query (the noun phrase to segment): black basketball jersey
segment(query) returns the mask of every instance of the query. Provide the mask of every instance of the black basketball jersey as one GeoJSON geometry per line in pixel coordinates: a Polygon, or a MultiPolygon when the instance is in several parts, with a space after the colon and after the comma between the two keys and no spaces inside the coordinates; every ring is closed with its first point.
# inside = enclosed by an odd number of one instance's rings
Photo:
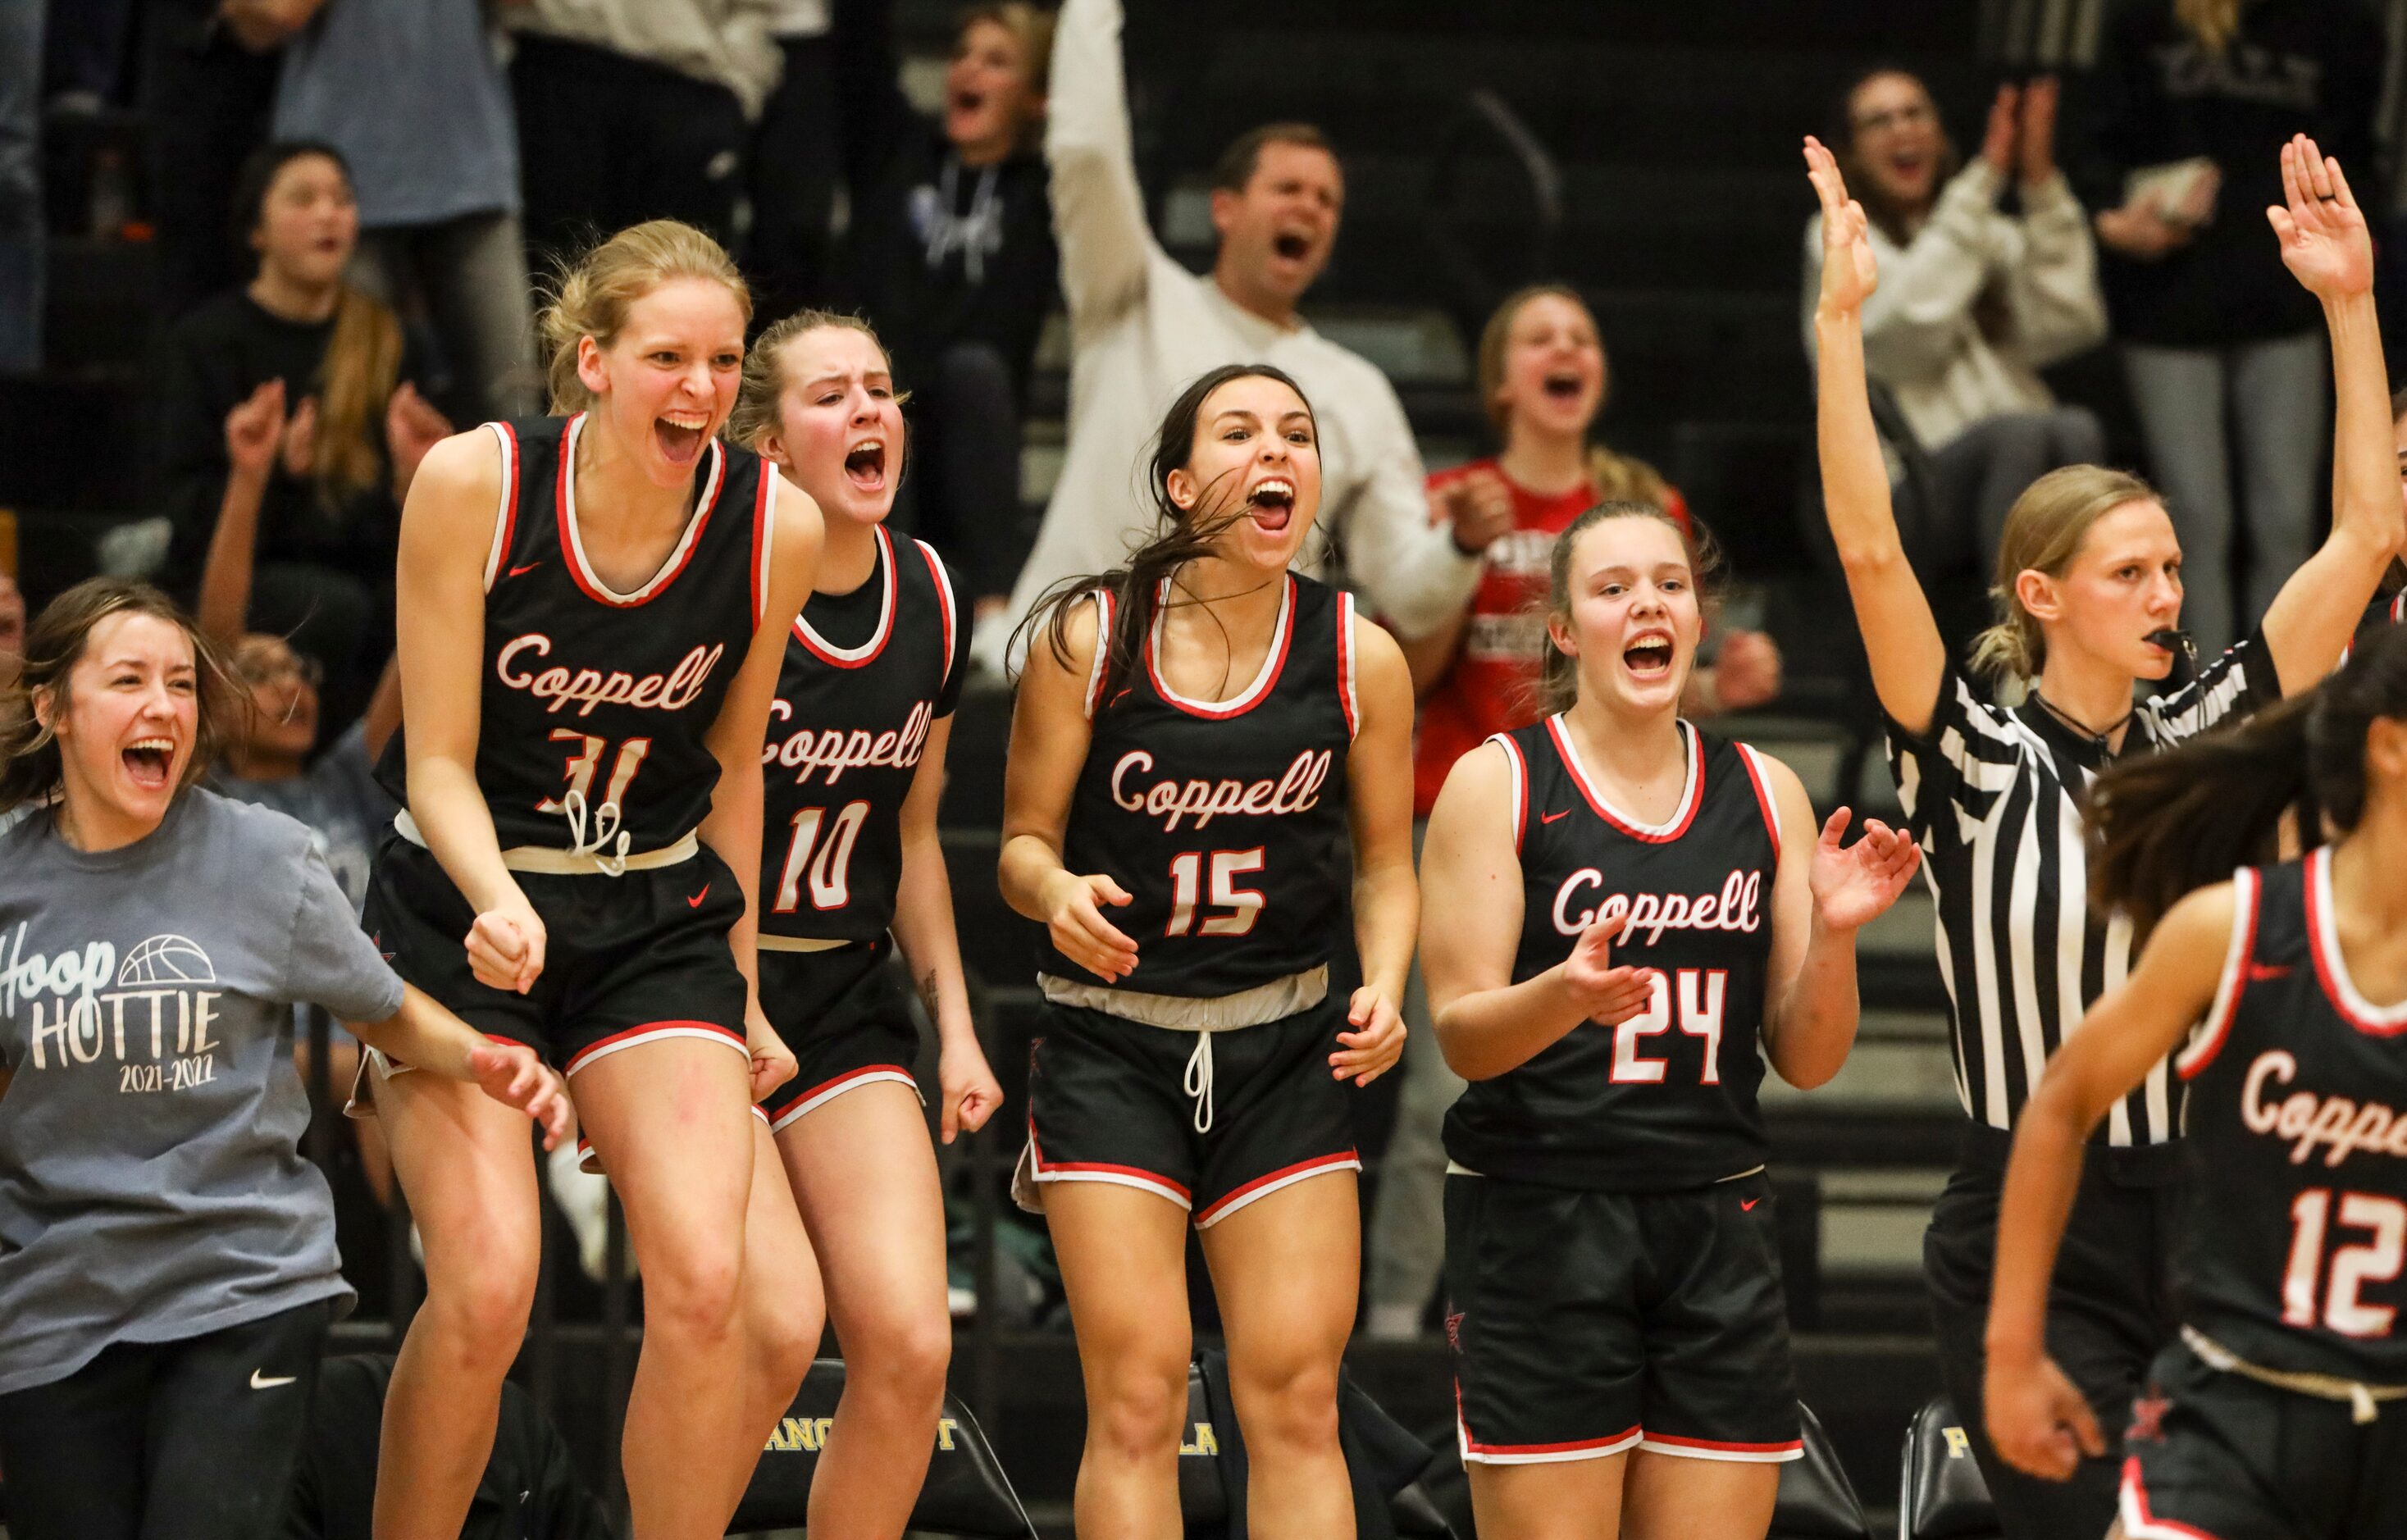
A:
{"type": "Polygon", "coordinates": [[[2407,1005],[2381,1008],[2365,1002],[2345,972],[2332,910],[2328,848],[2297,862],[2235,873],[2237,914],[2221,982],[2210,1011],[2174,1063],[2189,1085],[2185,1119],[2187,1157],[2204,1200],[2187,1205],[2175,1273],[2184,1320],[2245,1359],[2272,1367],[2382,1384],[2407,1384],[2407,1005]]]}
{"type": "MultiPolygon", "coordinates": [[[[711,440],[697,469],[698,496],[682,535],[649,580],[629,594],[610,591],[585,564],[576,519],[575,447],[586,419],[581,415],[486,423],[503,450],[503,491],[486,565],[480,721],[476,773],[502,846],[562,848],[583,847],[638,853],[672,845],[698,827],[708,809],[720,765],[705,742],[765,609],[776,477],[749,451],[711,440]]],[[[379,766],[378,778],[395,797],[406,800],[405,751],[397,733],[379,766]]]]}
{"type": "Polygon", "coordinates": [[[1517,983],[1561,962],[1598,915],[1627,910],[1633,925],[1613,949],[1613,961],[1657,970],[1651,1008],[1615,1027],[1585,1022],[1513,1071],[1471,1084],[1447,1115],[1444,1138],[1451,1160],[1483,1175],[1602,1191],[1666,1191],[1709,1184],[1763,1165],[1768,1148],[1757,1096],[1763,1067],[1759,1054],[1779,848],[1778,820],[1762,764],[1752,749],[1678,724],[1688,748],[1688,785],[1667,822],[1649,826],[1612,806],[1584,766],[1560,716],[1489,739],[1506,751],[1517,790],[1514,815],[1525,912],[1512,976],[1517,983]]]}
{"type": "Polygon", "coordinates": [[[818,627],[831,624],[831,603],[859,596],[814,595],[797,618],[788,641],[762,761],[765,791],[759,926],[762,935],[868,941],[884,935],[892,920],[903,855],[899,818],[934,720],[949,713],[959,692],[957,596],[934,549],[917,540],[895,543],[882,526],[876,531],[876,565],[868,585],[879,606],[866,638],[842,647],[818,627]]]}
{"type": "MultiPolygon", "coordinates": [[[[1113,619],[1109,595],[1098,595],[1101,626],[1087,706],[1093,733],[1068,816],[1063,861],[1069,872],[1109,874],[1133,897],[1131,905],[1104,910],[1110,922],[1137,942],[1138,964],[1118,988],[1190,998],[1228,995],[1327,964],[1343,943],[1338,930],[1352,876],[1346,852],[1346,760],[1359,715],[1353,674],[1353,598],[1310,579],[1290,575],[1264,663],[1246,691],[1218,704],[1188,700],[1173,692],[1158,666],[1160,615],[1132,668],[1109,701],[1100,701],[1104,651],[1113,619]]],[[[1039,946],[1039,971],[1092,987],[1100,981],[1052,948],[1048,938],[1039,946]]]]}

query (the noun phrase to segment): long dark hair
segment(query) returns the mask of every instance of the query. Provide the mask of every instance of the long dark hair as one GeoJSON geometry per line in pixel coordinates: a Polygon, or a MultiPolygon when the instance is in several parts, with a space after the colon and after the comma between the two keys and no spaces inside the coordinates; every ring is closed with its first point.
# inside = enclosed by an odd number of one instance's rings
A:
{"type": "Polygon", "coordinates": [[[235,688],[218,652],[187,614],[162,592],[148,584],[104,577],[87,579],[64,592],[45,606],[27,629],[21,677],[0,692],[0,815],[24,805],[48,801],[64,780],[62,753],[53,729],[41,723],[35,709],[36,696],[49,696],[53,717],[65,710],[69,678],[101,620],[118,613],[145,613],[181,629],[193,651],[196,679],[196,728],[194,744],[178,793],[201,777],[217,752],[232,711],[247,699],[235,688]]]}
{"type": "Polygon", "coordinates": [[[1161,582],[1187,563],[1210,555],[1219,536],[1246,514],[1243,506],[1217,516],[1202,513],[1206,498],[1199,496],[1195,509],[1181,509],[1167,492],[1168,477],[1190,464],[1196,430],[1204,403],[1220,386],[1244,378],[1272,379],[1294,392],[1309,417],[1313,407],[1299,384],[1284,371],[1265,364],[1235,364],[1219,366],[1192,380],[1168,408],[1158,431],[1148,465],[1149,489],[1159,533],[1131,554],[1126,564],[1110,572],[1069,578],[1049,588],[1014,635],[1009,651],[1017,656],[1023,641],[1033,648],[1039,635],[1063,667],[1071,666],[1067,627],[1079,604],[1090,593],[1104,592],[1113,598],[1111,634],[1096,638],[1104,657],[1100,701],[1108,704],[1117,695],[1117,685],[1133,670],[1155,619],[1161,582]]]}
{"type": "MultiPolygon", "coordinates": [[[[1649,519],[1668,526],[1679,537],[1689,563],[1691,578],[1702,619],[1708,627],[1717,616],[1727,570],[1717,544],[1702,525],[1684,526],[1653,502],[1618,500],[1600,503],[1582,513],[1557,536],[1549,555],[1549,587],[1545,616],[1569,622],[1572,606],[1572,559],[1580,537],[1599,524],[1616,519],[1649,519]]],[[[1545,638],[1530,704],[1539,717],[1552,716],[1569,709],[1578,699],[1577,660],[1556,647],[1550,632],[1545,638]]]]}
{"type": "Polygon", "coordinates": [[[2309,693],[2270,707],[2237,729],[2210,734],[2171,751],[2137,757],[2108,771],[2087,791],[2085,814],[2092,844],[2093,895],[2101,905],[2125,909],[2143,934],[2187,892],[2227,877],[2235,867],[2273,860],[2285,815],[2295,814],[2302,845],[2319,844],[2325,825],[2350,832],[2364,816],[2367,790],[2364,751],[2370,726],[2376,718],[2407,719],[2407,628],[2390,626],[2357,649],[2343,668],[2309,693]]]}

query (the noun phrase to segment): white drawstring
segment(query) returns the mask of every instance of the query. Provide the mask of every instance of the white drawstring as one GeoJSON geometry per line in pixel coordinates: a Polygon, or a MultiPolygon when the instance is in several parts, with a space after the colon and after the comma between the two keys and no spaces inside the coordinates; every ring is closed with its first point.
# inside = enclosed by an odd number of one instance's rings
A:
{"type": "Polygon", "coordinates": [[[1198,1134],[1208,1134],[1214,1119],[1214,1062],[1211,1031],[1198,1033],[1198,1042],[1187,1063],[1183,1083],[1184,1092],[1196,1100],[1196,1109],[1191,1125],[1198,1134]]]}
{"type": "Polygon", "coordinates": [[[571,836],[570,856],[591,856],[604,874],[615,877],[624,876],[632,835],[620,827],[622,813],[616,801],[605,801],[593,810],[591,839],[588,840],[586,799],[581,790],[571,788],[562,799],[562,810],[568,821],[571,836]]]}

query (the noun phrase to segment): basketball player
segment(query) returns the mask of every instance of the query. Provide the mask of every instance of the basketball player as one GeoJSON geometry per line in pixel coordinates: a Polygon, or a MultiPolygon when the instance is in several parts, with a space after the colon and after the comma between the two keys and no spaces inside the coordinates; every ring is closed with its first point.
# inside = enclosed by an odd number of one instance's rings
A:
{"type": "MultiPolygon", "coordinates": [[[[753,1100],[790,1076],[793,1061],[762,1016],[751,989],[753,880],[761,860],[761,749],[788,628],[810,585],[821,533],[817,507],[753,454],[716,439],[736,395],[748,298],[726,254],[699,231],[664,220],[622,230],[565,272],[545,317],[555,418],[494,423],[446,440],[427,456],[406,508],[398,573],[405,739],[384,756],[382,778],[408,806],[378,854],[363,921],[402,973],[489,1034],[537,1047],[568,1076],[583,1125],[620,1195],[645,1286],[646,1329],[626,1417],[623,1458],[635,1533],[644,1540],[698,1540],[722,1532],[768,1431],[769,1400],[747,1411],[747,1368],[798,1385],[817,1327],[788,1286],[813,1264],[753,1100]]],[[[386,1408],[376,1522],[380,1540],[454,1538],[488,1458],[503,1376],[519,1349],[536,1275],[541,1234],[535,1175],[522,1134],[438,1082],[378,1063],[372,1087],[424,1243],[429,1292],[402,1349],[386,1408]]]]}
{"type": "Polygon", "coordinates": [[[1401,649],[1344,594],[1289,573],[1318,514],[1323,479],[1312,407],[1289,378],[1265,364],[1215,368],[1189,385],[1164,415],[1149,470],[1160,531],[1119,572],[1069,581],[1037,612],[1007,763],[1001,886],[1013,908],[1047,925],[1038,964],[1047,1020],[1032,1059],[1022,1202],[1047,1213],[1077,1337],[1089,1417],[1075,1507],[1080,1533],[1172,1540],[1181,1533],[1175,1469],[1187,1396],[1186,1229],[1198,1228],[1225,1327],[1232,1395],[1249,1458],[1246,1522],[1266,1540],[1353,1533],[1351,1497],[1335,1423],[1338,1362],[1355,1317],[1360,1241],[1347,1081],[1361,1086],[1397,1062],[1403,1034],[1398,1014],[1417,910],[1410,842],[1412,696],[1401,649]],[[1346,996],[1330,989],[1349,880],[1362,984],[1346,996]]]}
{"type": "Polygon", "coordinates": [[[1481,1533],[1514,1540],[1638,1534],[1760,1538],[1772,1517],[1779,1464],[1802,1454],[1758,1085],[1764,1059],[1799,1087],[1821,1085],[1844,1064],[1858,1025],[1854,934],[1892,903],[1918,864],[1913,844],[1874,821],[1844,850],[1845,808],[1819,827],[1795,773],[1745,745],[1704,735],[1677,715],[1704,627],[1713,569],[1689,534],[1650,503],[1611,502],[1583,513],[1554,542],[1538,722],[1494,737],[1456,763],[1431,813],[1422,868],[1431,901],[1420,944],[1437,1034],[1452,1067],[1472,1083],[1447,1117],[1446,1280],[1461,1445],[1481,1533]]]}
{"type": "Polygon", "coordinates": [[[2050,1268],[2074,1199],[2086,1135],[2168,1053],[2188,1085],[2184,1141],[2196,1191],[2214,1195],[2186,1207],[2176,1262],[2179,1337],[2156,1357],[2126,1437],[2116,1533],[2128,1540],[2386,1540],[2407,1530],[2407,1338],[2400,1330],[2407,1208],[2407,942],[2398,873],[2407,859],[2407,635],[2386,629],[2312,695],[2266,713],[2243,729],[2111,772],[2092,789],[2091,824],[2101,841],[2099,895],[2153,932],[2129,978],[2103,994],[2053,1061],[2020,1119],[2006,1182],[1988,1339],[1987,1420],[1998,1453],[2029,1475],[2058,1482],[2107,1447],[2088,1403],[2048,1354],[2045,1333],[2050,1268]],[[2309,791],[2333,842],[2280,865],[2231,865],[2272,858],[2279,821],[2309,791]]]}
{"type": "MultiPolygon", "coordinates": [[[[2394,461],[2368,226],[2338,168],[2302,136],[2281,148],[2286,207],[2269,210],[2286,266],[2321,302],[2330,336],[2335,391],[2331,533],[2286,580],[2253,634],[2206,663],[2188,685],[2135,700],[2140,681],[2167,679],[2183,639],[2182,548],[2160,499],[2141,479],[2101,465],[2062,466],[2031,483],[2007,513],[1993,591],[2001,621],[1982,635],[1968,667],[1950,656],[1901,544],[1865,386],[1861,312],[1878,279],[1864,217],[1823,147],[1808,139],[1804,158],[1822,205],[1825,254],[1815,317],[1823,499],[1884,714],[1891,769],[1935,899],[1959,1095],[1968,1115],[1958,1162],[1933,1210],[1923,1250],[1943,1381],[1958,1409],[1979,1407],[1999,1205],[2012,1130],[2043,1069],[2093,1002],[2131,966],[2132,931],[2092,904],[2078,793],[2109,766],[2243,718],[2321,679],[2336,664],[2407,527],[2394,461]]],[[[2085,1176],[2055,1276],[2049,1341],[2108,1429],[2120,1429],[2151,1359],[2175,1330],[2166,1282],[2182,1191],[2177,1086],[2162,1065],[2107,1119],[2085,1176]]],[[[2094,1458],[2066,1483],[2035,1482],[2001,1460],[1974,1424],[1971,1443],[2009,1540],[2101,1533],[2113,1519],[2119,1462],[2094,1458]]]]}
{"type": "Polygon", "coordinates": [[[904,424],[889,359],[873,331],[858,319],[807,310],[769,326],[750,351],[730,431],[811,493],[827,523],[814,590],[791,629],[767,732],[758,945],[761,1003],[800,1068],[762,1103],[811,1241],[846,1362],[845,1389],[810,1490],[810,1532],[830,1536],[900,1536],[919,1491],[934,1443],[950,1348],[944,1196],[913,1073],[918,1034],[890,962],[898,946],[938,1032],[941,1137],[981,1128],[1001,1100],[970,1016],[936,816],[953,711],[962,688],[970,629],[956,583],[933,547],[886,530],[905,458],[904,424]]]}
{"type": "Polygon", "coordinates": [[[8,1533],[18,1540],[252,1540],[278,1533],[328,1325],[352,1295],[340,1272],[331,1192],[296,1148],[310,1109],[292,1061],[293,1004],[316,1003],[356,1023],[360,1037],[444,1076],[504,1117],[523,1145],[529,1113],[553,1143],[572,1123],[559,1078],[525,1046],[491,1043],[400,977],[369,942],[310,831],[282,814],[227,799],[195,785],[243,702],[190,620],[152,588],[94,578],[46,606],[26,640],[23,686],[0,689],[0,812],[30,811],[0,838],[0,1464],[6,1464],[8,1533]]]}

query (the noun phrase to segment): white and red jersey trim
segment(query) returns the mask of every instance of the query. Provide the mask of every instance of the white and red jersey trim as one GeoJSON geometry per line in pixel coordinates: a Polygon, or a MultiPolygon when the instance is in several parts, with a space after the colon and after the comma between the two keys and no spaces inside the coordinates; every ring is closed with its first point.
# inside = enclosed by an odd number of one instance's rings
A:
{"type": "Polygon", "coordinates": [[[1104,589],[1091,591],[1096,611],[1096,632],[1084,701],[1085,717],[1091,722],[1100,707],[1115,619],[1115,602],[1112,594],[1104,589]]]}
{"type": "Polygon", "coordinates": [[[2386,1038],[2407,1031],[2407,1001],[2386,1007],[2373,1005],[2358,991],[2349,974],[2338,939],[2330,886],[2330,847],[2325,845],[2309,853],[2305,859],[2304,883],[2306,918],[2311,951],[2321,985],[2337,1012],[2359,1032],[2386,1038]]]}
{"type": "Polygon", "coordinates": [[[797,1092],[764,1115],[773,1132],[781,1132],[821,1105],[847,1092],[873,1083],[900,1083],[917,1091],[917,1081],[905,1066],[888,1064],[864,1066],[797,1092]]]}
{"type": "Polygon", "coordinates": [[[1296,583],[1291,576],[1287,578],[1271,642],[1257,676],[1241,694],[1222,702],[1199,702],[1178,694],[1168,684],[1158,664],[1159,647],[1171,585],[1167,578],[1162,581],[1157,598],[1154,620],[1145,642],[1145,663],[1156,691],[1166,703],[1188,714],[1213,720],[1225,720],[1244,714],[1267,697],[1280,675],[1291,645],[1296,583]]]}
{"type": "MultiPolygon", "coordinates": [[[[715,437],[706,444],[708,462],[700,496],[677,540],[650,578],[632,592],[622,593],[607,587],[592,573],[582,549],[575,505],[575,451],[588,414],[579,412],[563,424],[556,501],[561,541],[571,574],[580,589],[596,601],[616,607],[633,607],[648,601],[671,585],[691,559],[708,522],[724,478],[727,456],[723,447],[715,437]]],[[[764,466],[763,475],[775,474],[764,466]]]]}
{"type": "Polygon", "coordinates": [[[777,487],[782,478],[776,467],[764,462],[760,468],[754,520],[751,563],[756,629],[765,619],[772,578],[777,487]]]}
{"type": "Polygon", "coordinates": [[[939,680],[939,691],[948,686],[951,669],[955,666],[955,651],[957,619],[953,592],[947,571],[934,547],[915,538],[913,542],[926,562],[933,578],[939,612],[944,663],[939,680]]]}
{"type": "Polygon", "coordinates": [[[2152,1515],[2138,1456],[2127,1456],[2117,1500],[2125,1540],[2218,1540],[2211,1533],[2152,1515]]]}
{"type": "Polygon", "coordinates": [[[1738,742],[1733,744],[1747,773],[1773,848],[1775,868],[1783,847],[1783,832],[1768,773],[1762,756],[1748,744],[1738,742]]]}
{"type": "Polygon", "coordinates": [[[1621,1432],[1597,1438],[1535,1445],[1494,1445],[1482,1443],[1473,1437],[1462,1414],[1459,1386],[1457,1390],[1458,1431],[1461,1459],[1466,1462],[1490,1464],[1526,1464],[1564,1462],[1604,1458],[1621,1454],[1638,1447],[1644,1435],[1642,1427],[1634,1425],[1621,1432]]]}
{"type": "Polygon", "coordinates": [[[2219,1052],[2232,1024],[2245,985],[2247,969],[2257,927],[2261,893],[2258,875],[2251,868],[2240,868],[2233,873],[2235,914],[2223,967],[2209,1010],[2193,1031],[2188,1043],[2174,1056],[2173,1068],[2181,1078],[2191,1078],[2207,1067],[2219,1052]]]}
{"type": "Polygon", "coordinates": [[[1360,733],[1360,706],[1356,680],[1355,601],[1352,593],[1341,592],[1338,596],[1337,663],[1341,698],[1349,741],[1360,733]]]}
{"type": "Polygon", "coordinates": [[[595,1041],[570,1058],[563,1070],[564,1077],[572,1077],[599,1059],[648,1043],[688,1038],[723,1043],[749,1060],[749,1047],[743,1035],[718,1024],[694,1020],[672,1020],[643,1024],[595,1041]]]}
{"type": "Polygon", "coordinates": [[[1688,1438],[1659,1433],[1645,1433],[1639,1441],[1638,1447],[1648,1452],[1682,1458],[1745,1463],[1779,1463],[1802,1458],[1802,1439],[1766,1444],[1736,1443],[1688,1438]]]}
{"type": "Polygon", "coordinates": [[[879,619],[871,635],[856,648],[839,648],[820,635],[810,626],[804,613],[797,612],[792,635],[819,661],[840,668],[862,668],[877,657],[891,635],[896,602],[898,580],[890,535],[881,524],[873,531],[877,569],[876,578],[881,583],[879,619]]]}
{"type": "Polygon", "coordinates": [[[1086,1181],[1125,1186],[1161,1195],[1184,1210],[1192,1209],[1191,1193],[1182,1185],[1158,1174],[1133,1167],[1104,1162],[1051,1162],[1044,1157],[1032,1122],[1028,1145],[1033,1176],[1036,1182],[1086,1181]]]}
{"type": "Polygon", "coordinates": [[[1647,843],[1669,843],[1685,835],[1702,802],[1704,777],[1701,738],[1695,728],[1683,720],[1676,724],[1687,743],[1688,772],[1681,800],[1666,821],[1650,825],[1618,809],[1603,795],[1584,763],[1560,713],[1546,720],[1547,731],[1574,781],[1594,813],[1625,834],[1647,843]]]}
{"type": "Polygon", "coordinates": [[[1507,760],[1514,785],[1511,803],[1514,848],[1517,854],[1521,849],[1525,834],[1529,804],[1529,774],[1527,765],[1518,744],[1507,734],[1495,734],[1486,740],[1502,748],[1507,760]]]}
{"type": "Polygon", "coordinates": [[[491,592],[514,537],[518,500],[519,448],[514,429],[506,421],[495,421],[485,424],[492,430],[500,448],[501,491],[497,505],[494,530],[484,571],[484,590],[491,592]]]}
{"type": "Polygon", "coordinates": [[[1262,1176],[1235,1189],[1195,1214],[1193,1223],[1198,1230],[1207,1228],[1254,1202],[1298,1182],[1340,1170],[1360,1171],[1361,1165],[1357,1150],[1350,1150],[1304,1161],[1262,1176]]]}

